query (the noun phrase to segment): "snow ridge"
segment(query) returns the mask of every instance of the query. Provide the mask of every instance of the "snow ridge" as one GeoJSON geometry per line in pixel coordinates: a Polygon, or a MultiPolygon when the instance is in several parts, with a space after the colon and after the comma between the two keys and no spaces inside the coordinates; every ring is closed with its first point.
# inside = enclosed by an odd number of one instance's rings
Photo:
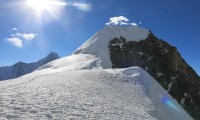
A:
{"type": "Polygon", "coordinates": [[[164,89],[145,71],[142,68],[136,67],[121,69],[104,69],[82,70],[68,70],[58,71],[50,73],[39,70],[27,75],[11,81],[0,81],[0,119],[75,119],[85,119],[92,120],[97,119],[102,120],[109,119],[120,120],[124,119],[147,120],[193,120],[164,89]]]}

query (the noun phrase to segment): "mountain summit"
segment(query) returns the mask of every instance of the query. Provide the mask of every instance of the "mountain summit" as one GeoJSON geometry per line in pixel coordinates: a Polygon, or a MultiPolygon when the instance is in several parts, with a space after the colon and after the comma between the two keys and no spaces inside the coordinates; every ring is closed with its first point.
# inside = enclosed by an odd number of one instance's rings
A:
{"type": "Polygon", "coordinates": [[[50,62],[59,58],[60,58],[57,53],[53,52],[52,52],[45,57],[40,60],[36,61],[38,62],[29,63],[19,62],[11,66],[1,67],[0,68],[0,80],[4,80],[16,78],[21,76],[32,72],[42,66],[49,62],[50,62]]]}
{"type": "Polygon", "coordinates": [[[108,48],[109,40],[110,42],[113,38],[117,38],[121,36],[122,36],[128,40],[126,41],[133,41],[131,40],[138,41],[142,39],[146,39],[150,30],[143,28],[135,26],[107,26],[98,32],[88,40],[75,51],[74,54],[79,54],[79,53],[96,55],[98,57],[102,60],[102,64],[103,68],[111,68],[112,66],[112,62],[111,64],[110,57],[108,48]]]}

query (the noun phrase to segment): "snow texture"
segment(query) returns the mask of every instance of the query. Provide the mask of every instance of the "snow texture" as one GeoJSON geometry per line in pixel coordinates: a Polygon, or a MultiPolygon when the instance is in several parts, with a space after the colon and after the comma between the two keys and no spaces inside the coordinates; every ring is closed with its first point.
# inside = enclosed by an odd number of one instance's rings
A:
{"type": "Polygon", "coordinates": [[[102,68],[102,61],[94,55],[86,54],[75,54],[70,56],[62,58],[61,58],[55,61],[53,61],[39,68],[38,70],[43,70],[41,71],[46,72],[47,70],[48,74],[50,72],[57,72],[65,70],[78,70],[89,69],[93,69],[102,68]]]}
{"type": "MultiPolygon", "coordinates": [[[[136,67],[121,69],[101,69],[97,68],[92,70],[69,70],[63,69],[59,71],[49,72],[43,70],[38,70],[32,73],[14,80],[0,82],[0,119],[13,119],[17,120],[26,119],[40,119],[44,120],[53,119],[59,120],[64,119],[89,119],[93,120],[99,119],[104,120],[106,119],[111,120],[120,120],[124,119],[129,120],[133,119],[136,120],[190,120],[192,119],[164,89],[145,71],[142,68],[136,67]]],[[[56,60],[60,63],[65,61],[56,60]]],[[[57,63],[52,61],[52,65],[57,63]]],[[[88,65],[87,69],[92,65],[88,65]]],[[[54,70],[58,68],[50,68],[54,70]]],[[[76,55],[71,57],[77,57],[76,55]]]]}

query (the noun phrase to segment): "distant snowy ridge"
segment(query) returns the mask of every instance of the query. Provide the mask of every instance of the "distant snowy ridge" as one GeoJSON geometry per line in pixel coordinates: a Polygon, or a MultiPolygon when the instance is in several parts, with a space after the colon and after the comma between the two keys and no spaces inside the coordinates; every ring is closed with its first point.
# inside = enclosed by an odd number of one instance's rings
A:
{"type": "Polygon", "coordinates": [[[149,30],[147,29],[135,26],[107,26],[98,32],[92,37],[88,40],[75,51],[74,54],[80,54],[78,53],[86,54],[90,54],[95,55],[101,59],[103,68],[111,68],[112,66],[108,49],[109,41],[110,41],[114,38],[122,36],[128,41],[138,41],[144,39],[146,39],[149,33],[149,30]]]}
{"type": "Polygon", "coordinates": [[[53,52],[52,52],[49,54],[44,58],[38,61],[33,63],[29,63],[19,62],[11,66],[1,67],[0,68],[0,80],[4,80],[16,78],[21,76],[32,72],[42,66],[49,62],[50,62],[59,58],[60,58],[57,53],[53,52]]]}

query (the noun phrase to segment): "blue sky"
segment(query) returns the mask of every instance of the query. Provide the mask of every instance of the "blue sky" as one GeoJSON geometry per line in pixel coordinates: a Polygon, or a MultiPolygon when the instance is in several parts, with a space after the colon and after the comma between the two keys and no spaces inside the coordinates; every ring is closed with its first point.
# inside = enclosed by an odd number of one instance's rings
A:
{"type": "Polygon", "coordinates": [[[30,62],[36,61],[52,51],[57,52],[62,57],[69,55],[95,33],[104,27],[111,17],[120,16],[125,16],[132,22],[139,24],[141,22],[140,26],[150,29],[156,36],[168,42],[177,48],[186,62],[190,65],[200,74],[200,57],[199,53],[200,49],[200,29],[199,31],[200,23],[200,0],[195,0],[191,1],[187,0],[113,0],[65,0],[57,0],[61,3],[67,3],[54,7],[50,7],[51,11],[47,10],[46,8],[40,9],[27,3],[27,0],[0,0],[0,54],[1,58],[0,62],[0,66],[4,66],[11,65],[19,61],[30,62]],[[18,40],[9,38],[20,38],[18,40]],[[37,11],[41,10],[40,13],[37,11]],[[22,43],[19,42],[20,39],[22,43]]]}

